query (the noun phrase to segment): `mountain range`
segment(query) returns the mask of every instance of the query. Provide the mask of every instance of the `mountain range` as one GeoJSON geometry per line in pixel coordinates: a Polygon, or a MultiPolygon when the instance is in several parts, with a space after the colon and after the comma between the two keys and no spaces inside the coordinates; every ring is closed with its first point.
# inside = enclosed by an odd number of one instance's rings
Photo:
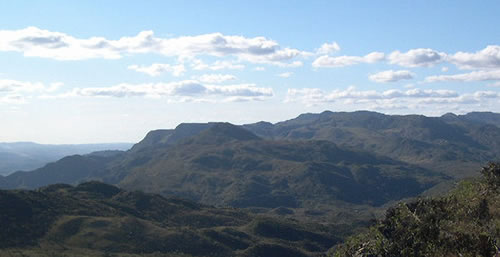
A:
{"type": "Polygon", "coordinates": [[[274,124],[263,122],[238,126],[226,123],[181,124],[174,129],[155,130],[148,133],[143,140],[125,152],[98,152],[93,154],[68,156],[58,161],[29,172],[17,172],[5,177],[0,177],[0,187],[8,189],[22,188],[31,189],[56,183],[74,184],[94,180],[117,185],[125,189],[142,191],[183,198],[209,205],[252,208],[256,211],[268,211],[277,208],[288,208],[298,217],[316,217],[326,215],[328,220],[339,220],[356,208],[361,213],[372,208],[380,207],[401,199],[412,197],[425,193],[441,192],[458,179],[476,175],[473,171],[488,161],[497,160],[500,156],[500,114],[490,113],[471,113],[464,115],[447,114],[440,117],[428,117],[420,115],[387,115],[368,111],[349,112],[326,112],[318,114],[303,114],[294,119],[274,124]]]}
{"type": "Polygon", "coordinates": [[[294,119],[276,123],[260,122],[238,126],[228,123],[182,123],[174,129],[153,130],[127,151],[101,151],[80,155],[71,155],[31,171],[19,171],[0,178],[0,188],[9,190],[0,192],[0,206],[11,206],[0,213],[3,222],[0,234],[0,249],[14,249],[10,256],[18,251],[26,255],[52,256],[54,249],[64,250],[69,255],[85,253],[89,256],[112,254],[136,256],[322,256],[329,248],[373,221],[395,202],[420,196],[440,194],[452,187],[457,180],[478,175],[479,167],[500,158],[500,114],[491,113],[447,114],[440,117],[428,117],[420,115],[388,115],[372,112],[326,112],[316,114],[303,114],[294,119]],[[184,242],[196,242],[195,247],[184,242]]]}
{"type": "Polygon", "coordinates": [[[82,154],[86,154],[97,151],[113,150],[124,151],[129,149],[133,145],[129,143],[95,144],[54,145],[40,144],[29,142],[16,142],[14,143],[0,143],[0,175],[7,175],[17,171],[27,171],[36,169],[42,167],[47,164],[58,160],[69,155],[82,154]]]}

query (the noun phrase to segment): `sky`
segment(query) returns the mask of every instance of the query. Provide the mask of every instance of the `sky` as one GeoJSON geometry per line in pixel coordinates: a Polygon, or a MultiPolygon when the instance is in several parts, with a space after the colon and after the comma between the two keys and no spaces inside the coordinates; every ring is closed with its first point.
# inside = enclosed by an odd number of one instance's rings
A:
{"type": "Polygon", "coordinates": [[[363,1],[144,1],[53,1],[2,1],[0,11],[0,142],[30,141],[55,144],[119,142],[138,142],[150,130],[172,128],[183,122],[227,121],[238,125],[261,121],[280,122],[308,112],[369,110],[390,114],[418,114],[437,116],[450,112],[461,114],[473,111],[500,112],[500,1],[415,1],[411,0],[363,1]]]}

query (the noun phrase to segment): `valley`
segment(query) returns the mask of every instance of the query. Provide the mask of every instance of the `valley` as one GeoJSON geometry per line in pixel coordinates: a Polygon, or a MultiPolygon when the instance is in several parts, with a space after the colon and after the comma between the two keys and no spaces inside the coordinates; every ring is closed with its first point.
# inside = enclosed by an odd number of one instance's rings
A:
{"type": "Polygon", "coordinates": [[[155,256],[244,256],[265,256],[273,252],[293,256],[320,256],[333,246],[382,218],[387,209],[400,201],[412,201],[415,197],[440,195],[454,187],[457,181],[478,176],[480,167],[500,158],[500,128],[496,126],[500,120],[500,113],[472,113],[464,115],[447,114],[437,118],[415,115],[400,116],[361,111],[349,113],[324,112],[317,114],[303,114],[294,119],[273,124],[264,122],[238,126],[228,123],[183,123],[175,128],[151,131],[128,151],[108,151],[68,156],[33,171],[19,172],[0,178],[3,206],[13,206],[4,214],[4,226],[11,227],[2,235],[3,249],[15,249],[50,256],[53,249],[61,246],[70,255],[87,252],[89,257],[103,253],[155,256]],[[178,243],[185,240],[201,244],[189,247],[178,243]],[[27,228],[32,232],[29,236],[22,234],[27,228]],[[15,219],[17,213],[30,213],[15,219]],[[126,230],[137,234],[126,236],[126,230]]]}

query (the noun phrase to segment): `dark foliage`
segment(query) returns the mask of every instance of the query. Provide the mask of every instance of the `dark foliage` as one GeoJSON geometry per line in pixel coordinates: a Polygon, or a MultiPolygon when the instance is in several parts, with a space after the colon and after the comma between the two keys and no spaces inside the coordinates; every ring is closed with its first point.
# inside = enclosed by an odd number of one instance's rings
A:
{"type": "Polygon", "coordinates": [[[0,256],[12,252],[40,256],[51,256],[51,252],[62,248],[71,256],[101,256],[106,253],[120,255],[131,254],[144,255],[159,254],[167,256],[272,256],[276,254],[298,254],[289,256],[318,256],[340,240],[320,226],[308,227],[293,220],[279,220],[271,218],[260,218],[244,211],[225,208],[216,208],[177,199],[170,199],[157,195],[125,191],[113,186],[97,182],[86,182],[75,187],[62,184],[45,187],[35,191],[0,191],[0,256]]]}
{"type": "Polygon", "coordinates": [[[346,243],[331,250],[331,256],[380,256],[385,257],[408,256],[474,256],[491,257],[498,253],[497,243],[500,238],[498,226],[500,222],[500,197],[497,190],[498,186],[498,178],[500,167],[500,163],[491,163],[480,172],[484,175],[483,180],[465,181],[447,196],[433,199],[421,199],[407,204],[403,203],[388,210],[384,219],[378,224],[365,233],[350,238],[346,243]]]}

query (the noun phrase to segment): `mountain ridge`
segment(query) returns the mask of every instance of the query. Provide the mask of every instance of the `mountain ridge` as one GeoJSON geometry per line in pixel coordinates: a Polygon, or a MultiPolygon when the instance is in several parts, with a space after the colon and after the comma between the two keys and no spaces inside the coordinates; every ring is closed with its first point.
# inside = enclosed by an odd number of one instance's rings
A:
{"type": "Polygon", "coordinates": [[[469,168],[477,169],[484,160],[493,160],[500,156],[493,148],[500,144],[500,128],[490,124],[460,119],[451,121],[447,118],[416,115],[388,115],[366,111],[337,113],[326,111],[319,114],[303,114],[294,119],[273,124],[261,122],[239,126],[228,123],[184,123],[171,130],[158,130],[150,132],[127,152],[119,153],[104,153],[75,157],[73,161],[63,160],[31,172],[23,172],[0,178],[0,188],[34,188],[54,183],[76,184],[88,180],[97,180],[117,185],[130,190],[139,190],[171,196],[181,197],[211,205],[250,208],[266,212],[282,207],[294,209],[293,214],[301,218],[323,218],[340,215],[341,211],[359,207],[367,212],[361,211],[361,216],[389,203],[403,198],[414,197],[424,192],[440,192],[452,185],[455,179],[476,175],[469,168]],[[316,216],[307,214],[309,208],[317,208],[322,215],[316,216]]]}

